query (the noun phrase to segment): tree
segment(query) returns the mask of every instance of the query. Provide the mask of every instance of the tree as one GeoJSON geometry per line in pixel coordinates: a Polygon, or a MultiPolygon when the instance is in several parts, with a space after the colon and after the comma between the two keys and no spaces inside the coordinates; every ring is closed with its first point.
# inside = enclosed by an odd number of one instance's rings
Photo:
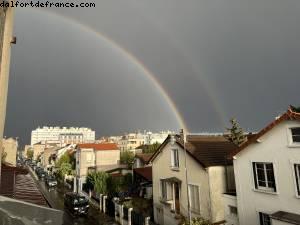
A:
{"type": "Polygon", "coordinates": [[[28,149],[26,155],[28,159],[32,159],[34,154],[34,151],[32,149],[28,149]]]}
{"type": "Polygon", "coordinates": [[[225,129],[229,132],[228,139],[228,140],[239,146],[240,145],[246,141],[247,139],[246,135],[245,135],[243,130],[239,125],[236,119],[232,118],[230,121],[230,122],[232,126],[231,128],[227,128],[225,129]]]}
{"type": "Polygon", "coordinates": [[[123,164],[125,164],[129,167],[127,168],[131,168],[134,163],[134,153],[133,153],[129,151],[123,151],[125,152],[121,152],[120,157],[120,162],[123,164]]]}
{"type": "Polygon", "coordinates": [[[110,175],[102,171],[99,172],[97,172],[93,173],[94,181],[93,185],[96,192],[96,193],[107,194],[108,192],[108,185],[107,183],[109,176],[110,175]]]}
{"type": "Polygon", "coordinates": [[[65,175],[67,175],[71,174],[72,170],[72,168],[70,163],[62,163],[60,166],[59,171],[58,169],[60,177],[63,178],[64,178],[65,175]]]}
{"type": "Polygon", "coordinates": [[[69,154],[66,152],[66,153],[62,155],[56,163],[56,167],[60,168],[59,167],[64,163],[67,163],[71,165],[71,162],[69,154]]]}
{"type": "Polygon", "coordinates": [[[147,145],[147,146],[144,150],[143,148],[143,153],[152,153],[156,152],[156,151],[159,147],[161,144],[157,142],[153,143],[155,144],[147,145]]]}

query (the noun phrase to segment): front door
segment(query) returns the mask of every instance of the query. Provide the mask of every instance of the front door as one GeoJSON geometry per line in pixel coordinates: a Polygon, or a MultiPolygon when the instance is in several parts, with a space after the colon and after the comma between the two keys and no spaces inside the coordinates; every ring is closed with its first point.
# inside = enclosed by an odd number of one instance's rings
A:
{"type": "Polygon", "coordinates": [[[174,184],[175,198],[175,210],[176,214],[180,214],[180,188],[178,183],[176,183],[174,184]]]}

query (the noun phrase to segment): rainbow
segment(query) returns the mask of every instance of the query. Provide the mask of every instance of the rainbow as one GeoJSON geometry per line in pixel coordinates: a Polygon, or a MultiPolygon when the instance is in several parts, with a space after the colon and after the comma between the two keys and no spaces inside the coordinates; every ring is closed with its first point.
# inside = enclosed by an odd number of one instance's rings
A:
{"type": "MultiPolygon", "coordinates": [[[[87,25],[81,23],[73,19],[57,13],[52,11],[46,10],[39,8],[26,8],[26,10],[33,10],[36,12],[42,12],[47,14],[50,16],[54,16],[58,17],[67,23],[78,26],[81,29],[87,32],[90,32],[96,35],[105,43],[113,49],[119,53],[127,60],[138,68],[144,76],[145,75],[149,80],[149,81],[153,83],[160,93],[165,100],[168,105],[173,112],[178,123],[186,132],[188,132],[188,128],[183,118],[176,105],[165,89],[160,83],[152,72],[138,59],[130,52],[128,50],[121,46],[112,39],[100,32],[87,25]]],[[[216,111],[219,116],[220,121],[224,126],[225,122],[223,114],[224,113],[220,113],[220,108],[215,106],[220,104],[218,104],[213,104],[216,111]]],[[[213,100],[212,102],[215,102],[217,96],[212,95],[208,89],[207,85],[202,85],[208,94],[209,98],[213,100]]],[[[203,79],[200,80],[204,81],[203,79]]]]}

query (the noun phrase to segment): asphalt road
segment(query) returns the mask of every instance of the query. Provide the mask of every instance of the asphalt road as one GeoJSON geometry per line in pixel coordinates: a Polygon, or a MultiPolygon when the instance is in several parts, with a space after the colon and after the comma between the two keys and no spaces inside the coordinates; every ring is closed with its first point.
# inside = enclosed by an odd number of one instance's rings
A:
{"type": "Polygon", "coordinates": [[[96,209],[90,205],[90,207],[89,212],[87,216],[77,217],[74,216],[70,213],[64,208],[64,192],[69,191],[63,189],[53,188],[49,189],[45,184],[45,182],[40,180],[36,180],[36,177],[34,177],[38,185],[40,190],[44,195],[48,201],[52,208],[64,211],[63,224],[64,225],[116,225],[117,223],[110,217],[104,214],[99,212],[100,211],[96,209]]]}

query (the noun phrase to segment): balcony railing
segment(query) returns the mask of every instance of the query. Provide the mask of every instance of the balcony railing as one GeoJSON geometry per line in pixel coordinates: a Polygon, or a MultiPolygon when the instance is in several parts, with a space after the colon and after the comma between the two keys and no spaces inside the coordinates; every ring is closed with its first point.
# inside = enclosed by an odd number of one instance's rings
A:
{"type": "Polygon", "coordinates": [[[62,224],[63,220],[63,212],[58,210],[51,209],[46,207],[41,207],[37,205],[32,204],[1,196],[0,197],[0,223],[4,225],[43,225],[58,225],[62,224]]]}

